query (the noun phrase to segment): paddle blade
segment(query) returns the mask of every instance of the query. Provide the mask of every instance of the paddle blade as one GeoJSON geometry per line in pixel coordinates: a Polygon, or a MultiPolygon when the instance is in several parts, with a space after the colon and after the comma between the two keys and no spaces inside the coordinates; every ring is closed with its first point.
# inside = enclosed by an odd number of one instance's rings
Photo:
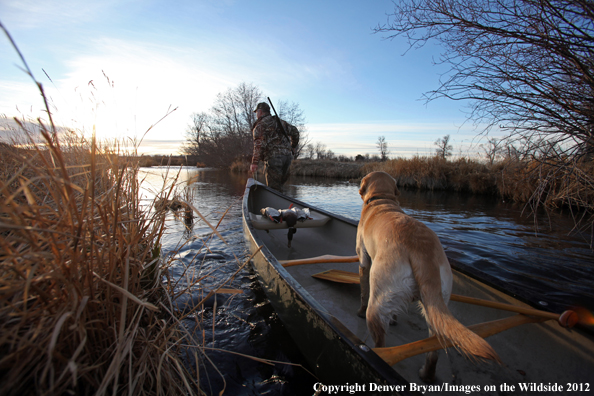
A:
{"type": "Polygon", "coordinates": [[[340,283],[355,284],[360,284],[359,274],[346,271],[338,270],[328,270],[323,272],[312,275],[312,277],[320,279],[327,280],[340,283]]]}
{"type": "MultiPolygon", "coordinates": [[[[452,347],[452,342],[448,340],[443,344],[438,339],[436,335],[422,340],[394,347],[376,348],[372,349],[391,366],[407,358],[420,354],[440,349],[452,347]]],[[[548,320],[545,318],[539,318],[518,314],[513,316],[501,319],[469,326],[468,329],[474,332],[482,338],[486,338],[506,330],[524,324],[542,322],[548,320]]]]}

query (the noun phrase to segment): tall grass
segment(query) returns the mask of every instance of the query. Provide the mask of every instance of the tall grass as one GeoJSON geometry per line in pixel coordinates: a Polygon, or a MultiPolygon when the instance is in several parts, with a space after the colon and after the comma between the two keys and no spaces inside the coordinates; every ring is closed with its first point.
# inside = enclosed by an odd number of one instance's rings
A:
{"type": "MultiPolygon", "coordinates": [[[[140,159],[136,149],[140,143],[134,138],[132,150],[121,150],[118,141],[102,146],[75,133],[56,128],[42,84],[37,81],[7,30],[0,22],[0,29],[4,31],[23,63],[24,69],[37,86],[44,101],[48,122],[33,123],[15,120],[27,140],[0,145],[0,395],[120,395],[185,395],[204,394],[199,385],[199,362],[209,362],[202,332],[202,317],[194,315],[214,293],[239,293],[238,289],[224,289],[249,262],[253,256],[241,263],[238,259],[232,275],[212,286],[209,291],[197,290],[199,283],[213,274],[196,272],[196,258],[215,235],[226,243],[217,229],[227,212],[215,227],[189,202],[193,199],[187,187],[179,194],[176,177],[160,191],[155,191],[155,200],[149,205],[141,204],[139,172],[140,159]],[[175,252],[161,254],[161,240],[165,232],[167,211],[171,208],[158,202],[184,202],[184,219],[189,231],[194,218],[192,211],[214,231],[181,274],[171,277],[171,266],[180,267],[175,252]],[[189,316],[198,322],[192,331],[181,322],[189,316]],[[26,129],[33,124],[40,137],[26,129]],[[191,304],[183,303],[189,295],[191,304]]],[[[242,355],[267,364],[281,363],[242,355]]]]}
{"type": "Polygon", "coordinates": [[[399,158],[383,162],[368,163],[363,168],[364,174],[379,170],[387,172],[395,178],[400,187],[436,190],[446,190],[467,191],[477,193],[496,193],[496,175],[484,164],[464,158],[452,162],[437,156],[429,157],[416,156],[408,159],[399,158]]]}
{"type": "Polygon", "coordinates": [[[384,162],[367,163],[362,170],[363,175],[376,171],[385,171],[395,178],[399,186],[433,190],[450,190],[499,195],[505,199],[527,204],[528,208],[534,211],[538,208],[550,209],[563,207],[570,209],[575,221],[576,229],[580,229],[591,235],[590,245],[594,247],[594,163],[590,160],[574,161],[569,167],[566,162],[553,159],[533,158],[521,160],[508,158],[491,164],[484,163],[466,158],[462,158],[452,161],[437,157],[423,157],[417,156],[409,159],[400,158],[384,162]]]}
{"type": "Polygon", "coordinates": [[[187,336],[173,315],[171,282],[167,282],[167,264],[160,255],[160,240],[164,231],[165,212],[140,205],[137,167],[124,156],[80,138],[65,143],[42,125],[42,143],[33,142],[25,149],[7,145],[1,145],[2,165],[0,169],[0,395],[51,394],[128,394],[132,395],[191,394],[199,392],[195,377],[181,362],[180,348],[187,336]]]}
{"type": "Polygon", "coordinates": [[[230,172],[235,173],[245,173],[249,172],[251,163],[251,158],[239,157],[230,165],[230,172]]]}
{"type": "Polygon", "coordinates": [[[554,161],[508,159],[502,160],[491,165],[475,160],[464,158],[451,161],[436,156],[430,157],[416,156],[408,159],[400,158],[382,162],[366,163],[361,171],[364,175],[374,171],[385,171],[397,179],[398,186],[434,190],[449,190],[495,194],[519,202],[528,202],[536,200],[550,207],[569,205],[586,209],[594,209],[594,164],[585,161],[576,163],[571,168],[561,167],[554,161]]]}
{"type": "Polygon", "coordinates": [[[292,162],[291,167],[291,174],[300,176],[325,177],[347,179],[356,179],[361,177],[361,164],[353,162],[342,162],[327,160],[319,160],[299,159],[292,162]]]}

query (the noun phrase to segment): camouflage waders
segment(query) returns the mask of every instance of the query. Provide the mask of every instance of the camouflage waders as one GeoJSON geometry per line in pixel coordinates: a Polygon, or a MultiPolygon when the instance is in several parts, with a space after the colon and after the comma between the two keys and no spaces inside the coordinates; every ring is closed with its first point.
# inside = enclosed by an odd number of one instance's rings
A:
{"type": "Polygon", "coordinates": [[[292,160],[292,154],[282,155],[277,156],[265,161],[264,172],[265,177],[267,186],[280,191],[282,187],[289,177],[289,170],[292,160]]]}

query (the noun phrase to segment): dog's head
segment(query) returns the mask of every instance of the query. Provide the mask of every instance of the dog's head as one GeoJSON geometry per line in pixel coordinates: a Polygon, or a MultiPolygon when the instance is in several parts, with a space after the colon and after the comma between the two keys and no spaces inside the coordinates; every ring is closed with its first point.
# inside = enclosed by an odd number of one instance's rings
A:
{"type": "Polygon", "coordinates": [[[377,199],[380,198],[396,200],[400,193],[399,192],[395,179],[385,172],[372,172],[362,179],[359,192],[364,202],[366,203],[373,198],[377,199]]]}

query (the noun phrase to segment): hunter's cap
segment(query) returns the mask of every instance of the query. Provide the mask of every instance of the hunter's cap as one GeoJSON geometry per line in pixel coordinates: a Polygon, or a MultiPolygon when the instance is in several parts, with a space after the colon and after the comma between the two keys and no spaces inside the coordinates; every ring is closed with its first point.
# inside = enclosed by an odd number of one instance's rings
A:
{"type": "Polygon", "coordinates": [[[264,110],[266,112],[270,112],[270,107],[267,103],[263,102],[259,103],[254,111],[255,112],[256,112],[260,109],[264,110]]]}

